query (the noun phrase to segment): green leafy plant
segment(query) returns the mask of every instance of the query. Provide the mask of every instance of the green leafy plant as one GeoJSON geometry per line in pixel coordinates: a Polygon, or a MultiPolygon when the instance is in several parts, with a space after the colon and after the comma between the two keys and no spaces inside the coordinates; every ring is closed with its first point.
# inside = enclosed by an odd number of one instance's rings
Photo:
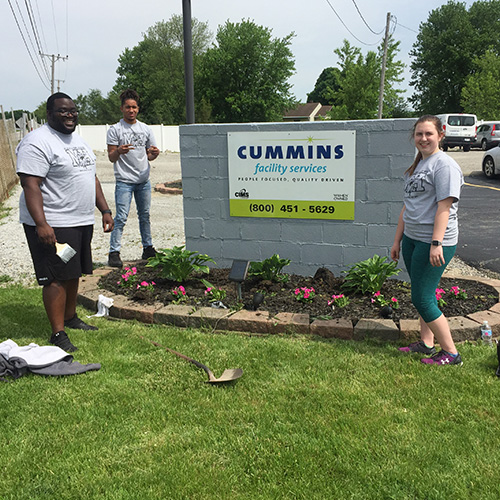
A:
{"type": "Polygon", "coordinates": [[[347,271],[344,271],[346,275],[344,283],[342,286],[343,289],[354,293],[358,292],[363,294],[370,293],[374,294],[375,292],[380,290],[386,279],[399,273],[401,269],[397,269],[397,262],[391,261],[387,261],[387,258],[374,255],[373,257],[355,264],[347,271]]]}
{"type": "Polygon", "coordinates": [[[160,275],[165,278],[181,283],[185,281],[189,277],[196,272],[209,273],[209,268],[207,262],[215,263],[215,261],[207,255],[192,251],[185,250],[183,246],[175,246],[171,249],[161,249],[157,251],[155,256],[148,259],[147,267],[160,268],[160,275]]]}
{"type": "Polygon", "coordinates": [[[205,292],[205,296],[209,299],[210,302],[220,302],[224,301],[227,295],[226,291],[220,288],[217,288],[212,284],[206,280],[200,279],[206,288],[205,292]]]}
{"type": "Polygon", "coordinates": [[[347,306],[350,302],[350,299],[343,294],[340,294],[336,295],[332,295],[331,299],[332,300],[328,301],[328,305],[332,307],[332,308],[336,307],[343,308],[347,306]]]}
{"type": "Polygon", "coordinates": [[[187,299],[187,294],[185,289],[183,286],[179,286],[172,289],[171,292],[174,298],[172,301],[173,304],[179,304],[186,301],[187,299]]]}
{"type": "Polygon", "coordinates": [[[140,282],[142,283],[137,284],[137,289],[140,289],[150,291],[154,291],[154,286],[157,284],[153,281],[149,282],[145,281],[140,282]]]}
{"type": "Polygon", "coordinates": [[[446,292],[444,289],[438,288],[435,290],[436,298],[439,307],[443,307],[447,305],[447,304],[443,297],[446,293],[446,292]]]}
{"type": "Polygon", "coordinates": [[[450,294],[454,294],[452,295],[457,299],[465,300],[469,297],[468,296],[465,289],[462,289],[457,286],[454,286],[450,288],[450,294]]]}
{"type": "Polygon", "coordinates": [[[258,277],[263,280],[267,280],[275,282],[285,282],[288,280],[288,276],[281,273],[284,267],[290,264],[290,259],[280,258],[278,254],[275,254],[271,257],[266,259],[261,262],[251,262],[249,268],[248,275],[258,277]]]}
{"type": "Polygon", "coordinates": [[[296,288],[294,291],[295,296],[297,301],[306,303],[308,302],[312,302],[315,296],[315,289],[313,288],[302,287],[300,288],[296,288]]]}
{"type": "Polygon", "coordinates": [[[120,287],[127,288],[136,288],[137,278],[137,268],[135,267],[130,268],[125,266],[124,272],[121,276],[121,280],[117,281],[117,283],[120,287]]]}
{"type": "Polygon", "coordinates": [[[371,302],[381,307],[390,306],[394,309],[398,309],[399,307],[399,303],[396,297],[391,297],[391,299],[389,300],[385,298],[383,294],[379,291],[378,291],[374,293],[372,299],[371,297],[371,302]]]}

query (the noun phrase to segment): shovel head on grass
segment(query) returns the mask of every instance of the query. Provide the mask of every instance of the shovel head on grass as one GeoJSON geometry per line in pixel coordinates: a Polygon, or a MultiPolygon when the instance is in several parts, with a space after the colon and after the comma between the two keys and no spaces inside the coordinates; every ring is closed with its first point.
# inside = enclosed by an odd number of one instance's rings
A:
{"type": "MultiPolygon", "coordinates": [[[[208,374],[208,379],[207,383],[213,384],[230,382],[236,380],[242,376],[243,372],[242,368],[232,369],[225,369],[221,376],[217,378],[209,368],[203,364],[180,353],[174,350],[164,346],[154,341],[149,340],[154,346],[160,347],[178,356],[200,368],[204,370],[208,374]]],[[[144,337],[140,336],[145,340],[144,337]]]]}

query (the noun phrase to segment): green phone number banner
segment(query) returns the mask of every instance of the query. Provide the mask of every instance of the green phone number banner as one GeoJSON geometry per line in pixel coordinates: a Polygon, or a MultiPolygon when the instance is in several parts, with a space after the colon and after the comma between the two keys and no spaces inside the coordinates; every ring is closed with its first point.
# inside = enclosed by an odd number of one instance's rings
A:
{"type": "Polygon", "coordinates": [[[301,219],[305,218],[354,220],[354,202],[323,202],[319,203],[314,201],[254,200],[253,201],[247,200],[235,199],[230,201],[230,215],[240,217],[256,217],[301,219]]]}
{"type": "Polygon", "coordinates": [[[249,217],[354,220],[355,192],[355,131],[322,131],[311,133],[307,131],[273,132],[262,132],[236,132],[228,133],[228,163],[230,215],[236,217],[249,217]]]}

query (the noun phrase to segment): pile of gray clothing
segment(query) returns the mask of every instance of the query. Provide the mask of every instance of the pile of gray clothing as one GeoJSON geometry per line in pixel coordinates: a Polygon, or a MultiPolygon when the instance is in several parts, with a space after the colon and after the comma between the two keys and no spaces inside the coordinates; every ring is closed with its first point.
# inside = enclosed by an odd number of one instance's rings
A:
{"type": "Polygon", "coordinates": [[[28,373],[49,376],[57,376],[72,375],[100,369],[101,365],[97,363],[87,364],[83,365],[73,360],[73,356],[57,346],[39,346],[38,344],[32,343],[26,346],[19,346],[14,340],[9,339],[0,343],[0,380],[6,381],[8,376],[16,379],[28,373]]]}

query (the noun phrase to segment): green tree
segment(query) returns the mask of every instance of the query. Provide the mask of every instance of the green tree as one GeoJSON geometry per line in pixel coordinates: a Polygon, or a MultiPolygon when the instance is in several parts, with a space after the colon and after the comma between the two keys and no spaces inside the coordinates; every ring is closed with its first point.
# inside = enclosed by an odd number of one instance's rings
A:
{"type": "Polygon", "coordinates": [[[337,105],[335,94],[340,88],[340,72],[339,68],[333,67],[326,67],[321,73],[316,82],[314,89],[307,96],[307,102],[318,102],[324,105],[337,105]]]}
{"type": "Polygon", "coordinates": [[[500,77],[500,60],[495,52],[491,50],[481,57],[475,58],[474,63],[476,67],[476,71],[467,77],[465,85],[462,90],[462,104],[465,112],[477,114],[482,120],[496,120],[500,115],[500,89],[499,85],[500,77]]]}
{"type": "Polygon", "coordinates": [[[290,91],[291,87],[289,79],[295,69],[293,55],[290,49],[293,33],[281,39],[272,37],[272,31],[249,20],[245,20],[240,23],[227,22],[218,29],[215,45],[207,51],[203,58],[202,69],[197,85],[199,94],[211,108],[213,121],[221,122],[281,121],[285,109],[290,109],[295,103],[290,91]]]}
{"type": "Polygon", "coordinates": [[[34,115],[38,122],[41,123],[46,121],[46,101],[42,101],[39,105],[33,112],[34,115]]]}
{"type": "Polygon", "coordinates": [[[430,12],[427,21],[421,24],[417,39],[410,54],[414,59],[411,64],[412,78],[410,83],[415,89],[415,93],[410,99],[417,111],[424,113],[458,112],[463,111],[462,101],[462,90],[468,77],[476,71],[477,58],[490,49],[496,54],[500,54],[500,41],[498,35],[500,28],[500,0],[481,0],[474,2],[467,11],[465,3],[451,0],[448,3],[430,12]]]}
{"type": "Polygon", "coordinates": [[[79,115],[78,119],[80,124],[84,125],[93,124],[111,124],[117,122],[122,116],[119,108],[120,104],[119,96],[113,91],[109,93],[107,97],[103,96],[100,90],[96,89],[91,89],[87,95],[78,95],[74,100],[76,106],[79,111],[79,115]]]}
{"type": "MultiPolygon", "coordinates": [[[[345,39],[343,46],[334,50],[339,59],[338,68],[338,89],[332,90],[330,100],[333,106],[329,116],[333,119],[372,119],[377,118],[378,112],[380,81],[383,51],[383,46],[379,48],[378,52],[370,51],[364,56],[359,48],[353,46],[345,39]]],[[[384,94],[383,117],[389,117],[398,116],[399,112],[405,108],[405,102],[402,96],[404,91],[395,88],[395,84],[402,82],[401,74],[404,68],[404,64],[396,59],[399,49],[400,42],[396,42],[391,36],[388,42],[384,94]]]]}
{"type": "MultiPolygon", "coordinates": [[[[185,97],[184,74],[183,39],[182,16],[178,15],[173,15],[168,22],[162,21],[157,23],[147,30],[142,41],[131,49],[127,48],[119,57],[118,77],[113,90],[118,94],[126,88],[132,88],[139,93],[141,100],[141,115],[144,120],[150,123],[178,124],[185,122],[185,97]]],[[[208,24],[192,19],[193,63],[195,75],[198,69],[200,59],[211,41],[212,35],[208,28],[208,24]]],[[[202,110],[206,109],[202,103],[202,110]]]]}
{"type": "MultiPolygon", "coordinates": [[[[17,119],[21,118],[24,113],[29,114],[30,112],[26,110],[13,110],[14,118],[14,120],[19,120],[17,119]]],[[[5,117],[6,119],[10,119],[12,115],[12,112],[10,111],[5,111],[5,117]]]]}

